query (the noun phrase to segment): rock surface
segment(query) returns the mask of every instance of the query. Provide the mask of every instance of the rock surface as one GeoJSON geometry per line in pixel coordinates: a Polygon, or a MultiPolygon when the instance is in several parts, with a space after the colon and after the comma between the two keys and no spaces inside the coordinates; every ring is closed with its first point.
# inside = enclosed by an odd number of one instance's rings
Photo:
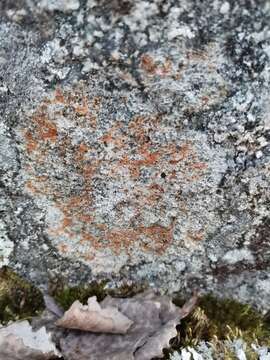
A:
{"type": "Polygon", "coordinates": [[[222,295],[232,296],[265,309],[270,306],[269,245],[270,111],[270,2],[265,0],[211,1],[187,0],[183,1],[103,0],[17,0],[0,2],[0,115],[0,176],[0,265],[9,265],[39,285],[46,285],[50,277],[59,274],[74,282],[108,277],[114,283],[124,280],[145,281],[152,286],[171,291],[200,288],[222,295]]]}
{"type": "Polygon", "coordinates": [[[38,331],[34,332],[31,326],[28,321],[22,321],[13,323],[5,327],[0,328],[0,355],[1,359],[12,360],[19,360],[23,359],[34,360],[49,360],[56,359],[61,357],[54,344],[51,340],[50,334],[47,333],[45,327],[40,328],[38,331]]]}

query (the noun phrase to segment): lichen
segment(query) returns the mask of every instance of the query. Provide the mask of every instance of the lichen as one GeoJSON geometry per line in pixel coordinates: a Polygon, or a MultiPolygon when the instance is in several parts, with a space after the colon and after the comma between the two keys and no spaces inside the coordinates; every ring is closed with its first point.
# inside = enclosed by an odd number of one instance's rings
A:
{"type": "Polygon", "coordinates": [[[11,321],[22,319],[27,319],[40,313],[44,308],[44,303],[42,293],[36,287],[29,283],[7,267],[0,268],[0,323],[5,324],[11,321]]]}
{"type": "Polygon", "coordinates": [[[1,220],[0,222],[0,267],[8,264],[8,259],[14,248],[14,245],[12,241],[10,241],[6,233],[6,228],[3,222],[1,220]]]}
{"type": "MultiPolygon", "coordinates": [[[[184,200],[180,204],[178,199],[180,189],[184,192],[192,188],[197,194],[197,189],[205,188],[209,181],[215,183],[220,181],[221,175],[226,168],[224,154],[214,153],[207,145],[205,136],[197,136],[192,132],[167,136],[166,132],[175,133],[175,129],[164,121],[158,112],[150,114],[135,114],[119,121],[110,120],[110,124],[104,129],[100,119],[106,100],[103,96],[94,96],[84,80],[73,87],[58,87],[47,97],[43,99],[27,120],[18,130],[22,140],[27,157],[22,162],[25,173],[24,189],[45,212],[46,233],[61,255],[65,257],[76,258],[91,266],[93,275],[100,273],[118,274],[122,266],[130,260],[135,263],[142,257],[161,258],[174,245],[176,234],[183,234],[183,241],[189,246],[200,246],[205,237],[205,221],[187,226],[182,208],[198,208],[198,200],[194,203],[184,200]],[[173,207],[174,211],[167,211],[168,206],[173,207]],[[163,138],[160,144],[154,139],[163,138]],[[176,230],[181,226],[181,233],[176,230]],[[30,160],[32,167],[27,166],[30,160]],[[92,133],[91,139],[87,134],[92,133]],[[218,170],[213,167],[214,162],[218,170]]],[[[127,106],[120,100],[120,106],[127,106]]]]}

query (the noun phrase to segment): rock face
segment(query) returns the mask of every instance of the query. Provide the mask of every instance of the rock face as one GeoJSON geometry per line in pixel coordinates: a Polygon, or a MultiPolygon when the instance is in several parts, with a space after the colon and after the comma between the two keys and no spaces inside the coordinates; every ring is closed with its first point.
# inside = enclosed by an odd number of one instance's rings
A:
{"type": "Polygon", "coordinates": [[[144,281],[155,287],[171,291],[199,288],[250,302],[266,309],[270,304],[269,249],[270,103],[270,1],[230,1],[218,0],[207,2],[196,0],[181,1],[77,0],[19,0],[15,1],[1,1],[0,48],[0,108],[1,116],[0,139],[1,196],[0,207],[0,265],[9,265],[38,284],[44,285],[53,274],[59,274],[75,282],[109,277],[114,282],[123,280],[144,281]],[[253,293],[261,293],[255,300],[253,293]]]}
{"type": "Polygon", "coordinates": [[[0,327],[0,354],[2,359],[11,360],[18,360],[22,359],[35,360],[43,360],[58,359],[60,358],[60,354],[57,350],[54,344],[51,340],[51,336],[46,331],[45,327],[40,328],[38,331],[34,332],[29,322],[25,320],[26,321],[16,322],[11,324],[6,327],[0,327]]]}

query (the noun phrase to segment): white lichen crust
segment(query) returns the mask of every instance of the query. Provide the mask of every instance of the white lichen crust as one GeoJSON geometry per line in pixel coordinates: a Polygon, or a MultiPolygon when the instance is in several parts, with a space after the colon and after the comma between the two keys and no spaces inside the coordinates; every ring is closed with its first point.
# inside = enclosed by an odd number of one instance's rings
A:
{"type": "Polygon", "coordinates": [[[263,309],[270,307],[269,187],[270,93],[270,8],[268,0],[215,1],[185,0],[181,1],[79,0],[0,1],[0,218],[0,264],[10,266],[43,287],[53,277],[64,277],[74,284],[107,278],[112,286],[127,282],[146,282],[152,286],[167,291],[202,289],[223,296],[234,296],[243,302],[250,302],[263,309]]]}

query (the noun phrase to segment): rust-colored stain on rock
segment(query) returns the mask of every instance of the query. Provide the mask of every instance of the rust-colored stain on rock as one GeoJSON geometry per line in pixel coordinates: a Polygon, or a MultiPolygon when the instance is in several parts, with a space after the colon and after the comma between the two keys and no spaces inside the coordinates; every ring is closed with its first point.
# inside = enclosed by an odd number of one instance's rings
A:
{"type": "Polygon", "coordinates": [[[157,75],[161,76],[172,75],[172,64],[170,60],[168,59],[165,60],[164,63],[159,64],[155,59],[148,54],[143,54],[141,57],[141,61],[140,65],[141,67],[147,74],[152,75],[157,75]]]}
{"type": "MultiPolygon", "coordinates": [[[[169,191],[177,202],[180,195],[173,189],[175,180],[184,186],[203,177],[209,165],[202,161],[195,148],[192,139],[183,141],[165,141],[161,146],[155,139],[159,130],[162,134],[160,116],[135,116],[126,123],[116,120],[104,130],[100,128],[99,117],[102,99],[98,98],[89,99],[83,90],[70,92],[57,89],[53,97],[44,100],[29,120],[28,130],[24,131],[24,138],[28,165],[24,167],[27,175],[25,189],[36,197],[45,197],[51,207],[47,209],[49,218],[53,208],[57,212],[56,221],[47,220],[47,233],[56,240],[58,251],[65,255],[72,247],[71,243],[78,247],[78,255],[86,261],[93,259],[95,251],[109,250],[118,255],[123,251],[129,255],[134,249],[159,254],[164,253],[173,242],[174,237],[175,219],[172,215],[165,225],[161,221],[167,215],[168,205],[166,197],[169,191]],[[155,218],[151,219],[153,213],[155,218]]],[[[154,67],[149,58],[142,58],[142,65],[148,71],[152,71],[154,67]]],[[[203,238],[202,233],[190,234],[190,238],[197,241],[203,238]]],[[[185,211],[184,207],[179,200],[179,211],[185,211]]]]}

